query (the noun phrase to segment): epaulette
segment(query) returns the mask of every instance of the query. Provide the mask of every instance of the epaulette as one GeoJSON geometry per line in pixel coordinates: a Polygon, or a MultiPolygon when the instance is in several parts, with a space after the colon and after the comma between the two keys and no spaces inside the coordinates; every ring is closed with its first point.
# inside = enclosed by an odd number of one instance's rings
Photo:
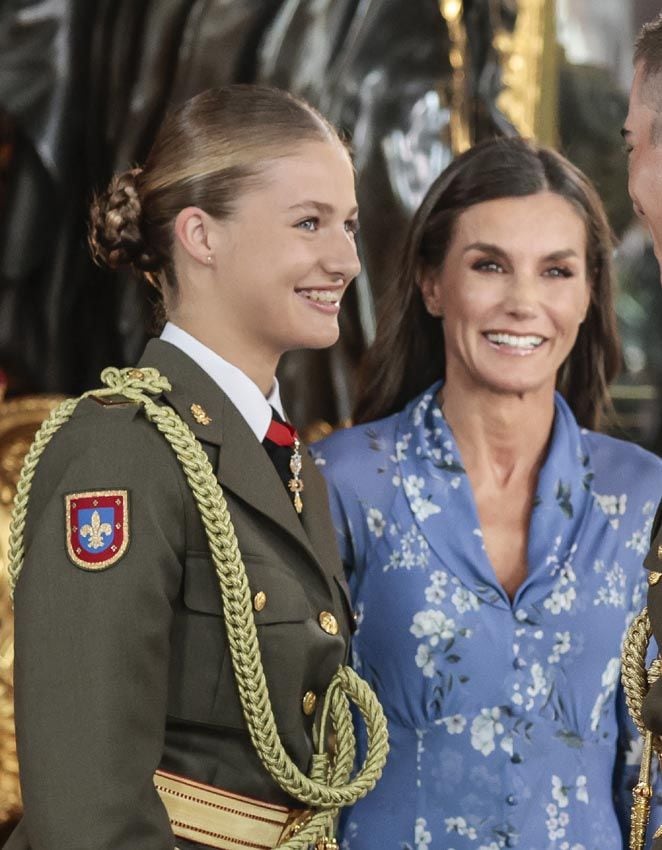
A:
{"type": "Polygon", "coordinates": [[[127,397],[121,394],[109,395],[103,395],[99,396],[93,394],[88,397],[100,405],[106,407],[134,406],[140,403],[137,401],[128,399],[127,397]]]}

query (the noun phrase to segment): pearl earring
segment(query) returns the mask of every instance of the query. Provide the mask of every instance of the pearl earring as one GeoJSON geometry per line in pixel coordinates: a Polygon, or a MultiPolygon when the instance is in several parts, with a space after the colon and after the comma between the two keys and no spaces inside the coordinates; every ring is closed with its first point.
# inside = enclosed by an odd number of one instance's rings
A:
{"type": "Polygon", "coordinates": [[[211,265],[213,261],[213,258],[211,254],[209,254],[208,256],[207,254],[206,261],[207,265],[211,265]]]}

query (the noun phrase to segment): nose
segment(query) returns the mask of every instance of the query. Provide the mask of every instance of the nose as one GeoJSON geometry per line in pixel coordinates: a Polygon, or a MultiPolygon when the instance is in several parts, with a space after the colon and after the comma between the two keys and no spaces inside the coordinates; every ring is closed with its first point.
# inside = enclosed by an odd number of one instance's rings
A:
{"type": "Polygon", "coordinates": [[[330,233],[323,261],[324,270],[334,279],[342,278],[347,284],[359,274],[361,265],[358,255],[355,239],[353,235],[345,229],[344,224],[341,229],[330,233]]]}
{"type": "Polygon", "coordinates": [[[508,315],[515,318],[528,319],[536,315],[537,309],[537,294],[536,279],[534,273],[518,273],[511,278],[504,300],[504,307],[508,315]]]}

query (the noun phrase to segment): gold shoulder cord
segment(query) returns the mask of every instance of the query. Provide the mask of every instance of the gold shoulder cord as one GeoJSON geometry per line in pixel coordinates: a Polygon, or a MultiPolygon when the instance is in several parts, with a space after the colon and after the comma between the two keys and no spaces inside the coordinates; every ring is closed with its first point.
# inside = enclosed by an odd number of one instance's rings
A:
{"type": "Polygon", "coordinates": [[[627,707],[634,723],[644,739],[642,758],[638,783],[634,787],[629,850],[643,850],[646,838],[646,833],[650,815],[650,802],[652,795],[652,788],[650,776],[653,753],[660,755],[660,747],[662,743],[652,732],[645,727],[642,717],[642,703],[650,686],[660,677],[660,662],[657,658],[651,665],[650,669],[646,670],[646,659],[648,644],[652,633],[647,610],[645,607],[642,612],[634,619],[626,635],[621,658],[622,668],[621,676],[626,698],[627,707]]]}
{"type": "Polygon", "coordinates": [[[315,747],[310,777],[303,774],[286,753],[277,730],[261,659],[248,581],[224,495],[205,452],[189,428],[172,408],[158,405],[152,398],[171,388],[169,381],[155,369],[120,369],[109,367],[100,374],[104,388],[87,392],[77,399],[67,400],[57,407],[42,424],[26,457],[18,483],[9,538],[9,580],[12,596],[24,559],[23,537],[30,489],[39,458],[53,435],[70,418],[79,402],[90,395],[101,397],[119,394],[143,407],[146,416],[160,431],[173,449],[184,471],[202,519],[219,581],[229,646],[244,716],[252,742],[266,770],[289,795],[318,811],[280,846],[280,850],[300,850],[317,841],[319,847],[334,847],[333,822],[341,807],[352,804],[372,790],[381,775],[388,751],[387,727],[382,708],[370,687],[348,666],[339,666],[328,688],[319,724],[315,731],[315,747]],[[355,755],[355,742],[349,699],[356,705],[366,725],[368,744],[365,760],[354,777],[349,778],[355,755]],[[325,751],[329,732],[335,733],[336,745],[332,756],[325,751]]]}

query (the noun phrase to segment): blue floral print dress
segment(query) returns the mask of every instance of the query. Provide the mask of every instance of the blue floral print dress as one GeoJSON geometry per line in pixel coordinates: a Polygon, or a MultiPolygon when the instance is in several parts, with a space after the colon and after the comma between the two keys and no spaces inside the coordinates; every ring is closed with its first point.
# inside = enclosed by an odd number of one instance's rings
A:
{"type": "MultiPolygon", "coordinates": [[[[340,829],[343,850],[495,850],[516,847],[526,850],[623,850],[626,845],[632,787],[637,775],[642,743],[626,713],[620,679],[620,648],[627,626],[645,603],[645,576],[641,564],[662,483],[662,461],[637,446],[579,428],[567,404],[557,394],[552,440],[540,477],[529,532],[528,575],[512,601],[497,581],[484,547],[475,502],[454,438],[436,401],[437,383],[392,417],[335,433],[311,449],[328,481],[333,515],[359,621],[353,644],[353,664],[377,691],[388,716],[391,754],[377,788],[345,815],[340,829]]],[[[662,808],[656,799],[651,823],[662,824],[662,808]]]]}

